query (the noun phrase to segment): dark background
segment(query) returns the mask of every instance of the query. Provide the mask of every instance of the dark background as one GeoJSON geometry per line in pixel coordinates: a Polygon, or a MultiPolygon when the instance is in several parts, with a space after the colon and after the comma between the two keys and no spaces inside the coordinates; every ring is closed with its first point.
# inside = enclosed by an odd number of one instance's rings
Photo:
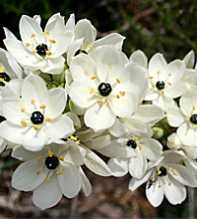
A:
{"type": "MultiPolygon", "coordinates": [[[[59,12],[68,19],[70,13],[75,13],[77,19],[86,18],[90,19],[99,31],[98,35],[103,36],[110,32],[118,32],[127,37],[124,46],[124,50],[129,56],[132,51],[138,49],[142,49],[149,57],[155,53],[160,52],[164,53],[167,59],[183,58],[185,54],[191,50],[197,51],[197,0],[171,0],[166,1],[162,0],[147,0],[143,1],[137,0],[61,0],[53,0],[49,1],[45,0],[0,0],[0,42],[2,48],[4,35],[2,28],[4,26],[8,28],[18,36],[18,23],[21,15],[26,14],[32,16],[39,13],[45,21],[53,14],[59,12]]],[[[127,191],[128,177],[116,179],[111,177],[106,178],[96,176],[88,172],[90,178],[94,189],[93,193],[89,198],[85,198],[82,194],[72,200],[63,199],[57,207],[43,212],[34,207],[31,202],[31,194],[22,193],[11,189],[10,182],[10,177],[16,165],[16,161],[10,159],[7,153],[2,155],[0,162],[0,219],[13,218],[81,218],[109,218],[113,219],[126,218],[138,219],[141,218],[188,218],[192,213],[193,202],[187,200],[181,205],[174,207],[165,202],[157,209],[151,207],[144,196],[144,187],[133,193],[127,191]]]]}

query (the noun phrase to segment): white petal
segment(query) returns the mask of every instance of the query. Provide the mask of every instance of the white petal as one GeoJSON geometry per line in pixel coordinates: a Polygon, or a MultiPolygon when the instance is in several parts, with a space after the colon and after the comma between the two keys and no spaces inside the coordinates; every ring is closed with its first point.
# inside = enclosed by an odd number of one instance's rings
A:
{"type": "Polygon", "coordinates": [[[119,137],[124,135],[126,131],[125,132],[124,123],[120,121],[121,120],[117,118],[114,124],[109,130],[110,134],[111,134],[116,137],[119,137]]]}
{"type": "Polygon", "coordinates": [[[92,81],[94,84],[94,81],[97,81],[97,75],[95,74],[97,71],[96,64],[93,59],[89,56],[85,54],[82,53],[73,58],[72,63],[70,67],[70,71],[73,79],[75,81],[92,81]],[[92,77],[94,78],[96,79],[92,79],[92,77]]]}
{"type": "Polygon", "coordinates": [[[159,76],[158,80],[163,80],[167,78],[167,63],[163,55],[159,53],[157,53],[150,59],[149,64],[149,76],[153,76],[154,78],[159,76]]]}
{"type": "Polygon", "coordinates": [[[145,173],[147,170],[147,161],[145,157],[144,158],[143,154],[138,153],[137,152],[135,157],[131,157],[129,160],[129,171],[130,175],[134,177],[134,178],[138,178],[138,179],[142,178],[145,173]]]}
{"type": "Polygon", "coordinates": [[[90,106],[95,103],[96,99],[93,96],[91,92],[91,89],[94,89],[94,84],[92,84],[92,83],[88,81],[84,83],[82,82],[73,82],[70,86],[70,88],[69,95],[72,101],[78,106],[82,108],[86,108],[90,106]]]}
{"type": "Polygon", "coordinates": [[[184,121],[184,117],[177,105],[175,101],[171,101],[171,104],[168,104],[167,108],[166,106],[167,118],[168,122],[171,126],[175,127],[179,127],[184,121]]]}
{"type": "Polygon", "coordinates": [[[2,138],[0,138],[0,153],[4,152],[7,148],[7,146],[8,146],[6,141],[2,138]]]}
{"type": "Polygon", "coordinates": [[[75,38],[78,39],[83,38],[84,40],[84,44],[82,48],[82,49],[87,50],[85,49],[94,42],[96,38],[97,32],[95,28],[91,23],[90,21],[86,19],[81,19],[83,20],[78,21],[75,27],[75,38]]]}
{"type": "Polygon", "coordinates": [[[43,210],[54,206],[60,201],[62,197],[62,193],[59,186],[57,179],[55,176],[53,176],[47,180],[38,187],[33,193],[33,203],[39,208],[43,210]]]}
{"type": "Polygon", "coordinates": [[[175,80],[175,82],[172,86],[166,87],[166,89],[164,91],[165,95],[172,98],[176,98],[179,97],[184,94],[187,90],[187,83],[186,85],[185,80],[181,79],[183,80],[178,80],[178,78],[176,82],[175,80]]]}
{"type": "Polygon", "coordinates": [[[180,100],[180,107],[183,113],[187,116],[191,116],[191,114],[192,114],[195,107],[196,105],[197,107],[197,95],[193,92],[189,92],[183,96],[180,100]]]}
{"type": "Polygon", "coordinates": [[[120,142],[120,139],[116,140],[112,140],[108,145],[104,146],[100,149],[98,149],[99,152],[108,157],[114,157],[123,158],[130,157],[135,155],[136,154],[132,152],[134,151],[129,149],[131,148],[126,147],[125,142],[124,143],[120,142]]]}
{"type": "Polygon", "coordinates": [[[132,118],[138,120],[139,120],[146,123],[151,123],[149,124],[153,125],[160,120],[164,118],[164,114],[162,110],[158,107],[153,105],[147,104],[143,104],[138,107],[137,111],[133,116],[132,118]]]}
{"type": "Polygon", "coordinates": [[[148,86],[146,77],[146,73],[145,69],[139,66],[134,63],[129,63],[124,70],[123,74],[124,73],[125,74],[124,76],[125,78],[126,74],[129,81],[130,82],[132,87],[130,91],[139,97],[140,101],[145,95],[145,93],[148,87],[146,86],[148,86]]]}
{"type": "Polygon", "coordinates": [[[178,128],[177,133],[183,144],[188,145],[194,145],[192,146],[196,145],[197,131],[196,129],[193,129],[188,126],[189,125],[185,123],[183,124],[178,128]]]}
{"type": "Polygon", "coordinates": [[[67,62],[68,66],[70,66],[74,56],[77,51],[80,50],[81,44],[82,46],[83,40],[81,39],[77,40],[76,39],[73,43],[68,46],[67,57],[67,62]]]}
{"type": "Polygon", "coordinates": [[[148,59],[144,53],[144,52],[140,50],[136,50],[136,51],[132,53],[130,57],[130,61],[135,63],[145,68],[149,67],[148,66],[148,59]]]}
{"type": "Polygon", "coordinates": [[[150,177],[152,173],[152,171],[148,171],[141,179],[133,178],[130,180],[129,185],[129,190],[133,191],[135,190],[146,182],[150,177]]]}
{"type": "MultiPolygon", "coordinates": [[[[55,58],[56,58],[66,52],[67,49],[69,44],[71,43],[74,38],[74,33],[71,33],[73,32],[67,30],[65,24],[64,19],[65,18],[58,13],[56,14],[54,14],[48,21],[45,28],[45,32],[47,32],[52,40],[56,43],[52,43],[51,46],[52,57],[55,58]]],[[[49,42],[50,44],[50,41],[49,42]]]]}
{"type": "Polygon", "coordinates": [[[167,199],[170,203],[174,205],[181,204],[186,198],[186,188],[182,185],[169,177],[169,181],[166,182],[164,186],[165,186],[164,189],[164,193],[167,199]]]}
{"type": "Polygon", "coordinates": [[[104,37],[95,41],[94,46],[96,47],[106,45],[112,46],[120,50],[122,49],[123,42],[125,38],[125,37],[119,34],[115,33],[111,33],[104,37]]]}
{"type": "Polygon", "coordinates": [[[19,25],[20,34],[22,39],[24,43],[30,43],[32,40],[32,35],[35,35],[35,37],[39,42],[43,42],[44,40],[44,38],[42,30],[39,24],[32,18],[26,15],[23,15],[20,20],[19,25]]]}
{"type": "Polygon", "coordinates": [[[104,81],[108,78],[107,77],[114,79],[114,72],[116,75],[121,75],[122,72],[120,72],[122,68],[124,68],[125,65],[128,64],[128,59],[124,53],[120,51],[113,47],[109,46],[100,46],[92,51],[90,54],[90,55],[93,59],[99,68],[97,71],[98,76],[100,80],[100,81],[104,81]],[[109,72],[104,72],[107,71],[109,72]]]}
{"type": "Polygon", "coordinates": [[[12,124],[21,125],[21,122],[24,118],[25,117],[21,111],[21,104],[17,101],[8,101],[10,102],[5,102],[3,105],[2,111],[3,115],[7,120],[8,121],[12,123],[12,124]]]}
{"type": "Polygon", "coordinates": [[[8,51],[14,56],[17,61],[25,67],[29,67],[32,70],[36,70],[40,67],[39,60],[36,56],[31,53],[28,52],[24,47],[21,42],[17,40],[17,39],[8,29],[4,28],[5,33],[6,35],[6,39],[4,39],[4,43],[8,51]]]}
{"type": "Polygon", "coordinates": [[[170,167],[173,168],[172,172],[170,172],[171,176],[177,181],[182,184],[190,187],[195,187],[197,186],[196,177],[189,168],[182,166],[179,164],[171,164],[170,167]],[[174,169],[175,171],[175,172],[173,171],[174,169]]]}
{"type": "Polygon", "coordinates": [[[100,107],[98,104],[94,104],[92,107],[87,110],[84,117],[85,123],[87,126],[97,131],[109,128],[114,124],[115,120],[115,116],[107,105],[105,103],[104,105],[100,107]]]}
{"type": "Polygon", "coordinates": [[[38,187],[46,178],[47,176],[47,171],[45,170],[43,170],[42,166],[43,164],[36,159],[28,161],[27,161],[21,164],[15,171],[12,177],[12,187],[14,187],[16,189],[23,191],[31,191],[38,187]]]}
{"type": "Polygon", "coordinates": [[[64,89],[62,88],[54,88],[49,91],[49,98],[46,110],[46,115],[52,118],[57,118],[64,110],[66,106],[67,99],[67,95],[64,89]]]}
{"type": "Polygon", "coordinates": [[[89,180],[82,169],[81,167],[80,169],[81,175],[82,185],[82,189],[85,195],[85,196],[89,196],[92,192],[92,186],[89,180]]]}
{"type": "Polygon", "coordinates": [[[136,110],[137,106],[137,100],[136,96],[129,92],[125,91],[125,89],[124,84],[118,86],[112,91],[112,95],[114,95],[114,96],[111,100],[110,105],[111,109],[116,116],[121,117],[128,117],[132,115],[136,110]],[[125,92],[123,97],[118,94],[121,92],[125,92]]]}
{"type": "Polygon", "coordinates": [[[36,104],[42,104],[46,105],[46,104],[48,100],[48,93],[46,85],[44,80],[40,77],[36,75],[28,75],[30,76],[26,77],[22,86],[22,100],[26,102],[29,106],[32,105],[32,100],[36,101],[40,101],[36,104]]]}
{"type": "Polygon", "coordinates": [[[111,171],[112,171],[112,175],[117,177],[121,177],[127,174],[128,172],[128,159],[114,158],[113,158],[108,161],[108,165],[111,171]]]}
{"type": "Polygon", "coordinates": [[[164,198],[164,193],[163,189],[162,180],[161,182],[159,178],[156,182],[155,182],[150,186],[146,186],[146,195],[149,201],[154,207],[158,207],[162,202],[164,198]]]}
{"type": "Polygon", "coordinates": [[[59,74],[63,72],[64,68],[65,60],[65,58],[61,56],[56,58],[43,60],[42,67],[40,67],[40,70],[45,73],[55,74],[59,74]]]}
{"type": "Polygon", "coordinates": [[[106,163],[93,152],[92,151],[88,151],[84,160],[84,162],[87,168],[88,168],[93,172],[99,175],[104,176],[110,176],[111,174],[111,172],[109,168],[106,163]]]}
{"type": "Polygon", "coordinates": [[[9,53],[3,49],[0,48],[0,61],[3,66],[4,67],[7,74],[11,76],[11,78],[16,78],[18,76],[20,79],[22,75],[22,70],[18,63],[16,61],[14,57],[9,53]]]}
{"type": "Polygon", "coordinates": [[[60,175],[58,175],[58,181],[62,192],[66,197],[71,198],[75,197],[79,192],[81,188],[81,181],[80,172],[79,168],[73,165],[69,165],[64,167],[64,172],[60,175]]]}
{"type": "Polygon", "coordinates": [[[146,157],[147,158],[152,161],[156,161],[161,156],[162,152],[162,146],[160,142],[154,139],[150,138],[143,138],[141,142],[140,142],[143,146],[142,150],[144,154],[146,157]]]}
{"type": "Polygon", "coordinates": [[[173,84],[173,82],[176,83],[182,78],[185,71],[185,65],[184,61],[179,60],[175,60],[171,62],[170,62],[167,67],[168,67],[168,72],[170,73],[169,78],[169,79],[173,84]]]}
{"type": "Polygon", "coordinates": [[[193,50],[192,50],[188,53],[187,53],[183,60],[184,61],[187,68],[193,68],[195,63],[195,54],[193,50]]]}
{"type": "Polygon", "coordinates": [[[75,24],[75,16],[76,15],[72,14],[68,17],[70,18],[67,20],[65,27],[66,25],[66,30],[69,31],[74,32],[75,24]]]}
{"type": "Polygon", "coordinates": [[[46,133],[49,138],[51,138],[51,140],[57,140],[62,138],[67,137],[73,133],[74,131],[74,127],[73,122],[68,116],[64,115],[62,115],[62,116],[58,118],[54,121],[48,124],[45,128],[46,133]]]}
{"type": "MultiPolygon", "coordinates": [[[[20,160],[26,161],[35,159],[37,157],[42,154],[42,152],[38,151],[40,152],[34,152],[26,150],[24,147],[20,146],[19,147],[15,147],[12,151],[11,157],[12,155],[12,157],[17,159],[20,160]]],[[[43,151],[44,154],[45,152],[43,151]]]]}

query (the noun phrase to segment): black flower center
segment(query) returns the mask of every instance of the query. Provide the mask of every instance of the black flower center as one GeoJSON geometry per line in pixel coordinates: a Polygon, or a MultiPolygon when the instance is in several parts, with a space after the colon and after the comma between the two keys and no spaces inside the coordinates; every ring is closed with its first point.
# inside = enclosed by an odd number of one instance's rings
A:
{"type": "Polygon", "coordinates": [[[156,88],[159,90],[163,90],[165,87],[165,82],[163,81],[157,81],[156,84],[156,88]]]}
{"type": "Polygon", "coordinates": [[[9,82],[11,80],[9,75],[5,72],[0,72],[0,77],[1,81],[0,82],[0,86],[5,86],[5,82],[9,82]]]}
{"type": "Polygon", "coordinates": [[[1,116],[0,117],[0,123],[6,120],[5,117],[1,116]]]}
{"type": "Polygon", "coordinates": [[[133,148],[133,149],[137,148],[137,144],[136,141],[135,141],[131,139],[129,140],[128,140],[126,144],[128,145],[126,146],[133,148]]]}
{"type": "Polygon", "coordinates": [[[162,166],[163,167],[160,167],[158,172],[158,176],[163,177],[161,176],[166,176],[167,174],[167,169],[166,168],[162,166]]]}
{"type": "Polygon", "coordinates": [[[79,55],[80,53],[87,54],[89,54],[84,50],[79,49],[79,51],[78,49],[75,53],[75,56],[79,55]]]}
{"type": "Polygon", "coordinates": [[[197,114],[192,114],[190,118],[190,122],[194,124],[197,124],[197,114]]]}
{"type": "Polygon", "coordinates": [[[31,118],[32,123],[36,125],[41,124],[42,124],[44,120],[44,116],[41,112],[37,111],[36,111],[32,113],[31,118]]]}
{"type": "Polygon", "coordinates": [[[59,165],[59,161],[58,157],[53,155],[54,156],[48,156],[45,161],[45,164],[48,169],[52,170],[56,169],[59,165]]]}
{"type": "Polygon", "coordinates": [[[99,84],[101,85],[98,86],[98,90],[100,94],[100,95],[105,96],[107,96],[111,93],[112,89],[111,85],[108,83],[103,82],[99,84]]]}
{"type": "Polygon", "coordinates": [[[37,46],[36,49],[37,54],[44,57],[45,56],[46,56],[48,50],[48,46],[45,44],[41,44],[37,46]]]}

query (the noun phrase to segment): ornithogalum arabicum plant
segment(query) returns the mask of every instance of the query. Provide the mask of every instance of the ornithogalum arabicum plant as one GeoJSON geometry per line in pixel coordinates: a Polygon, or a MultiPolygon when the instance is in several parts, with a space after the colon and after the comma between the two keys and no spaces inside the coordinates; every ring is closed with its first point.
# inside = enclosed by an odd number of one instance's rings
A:
{"type": "Polygon", "coordinates": [[[89,20],[83,19],[76,23],[73,13],[66,23],[60,14],[54,14],[48,21],[44,29],[41,28],[41,20],[40,16],[31,17],[23,15],[20,20],[19,27],[21,40],[17,39],[12,32],[4,27],[5,35],[4,43],[7,50],[0,49],[0,114],[2,118],[0,125],[0,138],[1,152],[7,149],[12,150],[12,157],[22,161],[12,176],[12,186],[16,189],[23,191],[33,191],[33,201],[35,205],[42,209],[50,208],[57,204],[63,196],[73,198],[82,190],[86,196],[90,195],[92,187],[84,171],[84,167],[101,176],[114,176],[119,177],[128,174],[132,177],[127,188],[133,191],[146,182],[146,195],[150,203],[155,207],[160,205],[165,196],[170,203],[175,205],[184,201],[186,197],[186,187],[197,187],[197,70],[194,66],[194,55],[193,51],[187,54],[183,60],[177,60],[167,63],[162,54],[157,53],[149,60],[143,52],[138,50],[131,54],[130,58],[121,50],[125,37],[117,33],[113,33],[97,40],[97,31],[89,20]],[[108,157],[108,162],[103,161],[103,155],[108,157]]]}

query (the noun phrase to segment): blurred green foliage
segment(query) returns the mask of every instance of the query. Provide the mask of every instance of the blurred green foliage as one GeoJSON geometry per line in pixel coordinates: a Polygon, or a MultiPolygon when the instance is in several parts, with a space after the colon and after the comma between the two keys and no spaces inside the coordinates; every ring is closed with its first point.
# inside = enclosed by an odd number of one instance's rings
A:
{"type": "MultiPolygon", "coordinates": [[[[124,48],[128,54],[137,49],[142,49],[149,56],[159,51],[165,54],[167,58],[171,59],[176,58],[182,58],[190,49],[194,49],[197,53],[197,30],[196,26],[197,14],[197,0],[186,0],[182,1],[178,0],[143,0],[101,0],[97,1],[89,0],[32,0],[0,0],[0,12],[1,25],[6,26],[13,31],[17,33],[18,31],[18,22],[21,14],[29,14],[27,15],[41,14],[45,21],[50,15],[59,12],[67,17],[71,13],[75,12],[77,19],[86,17],[92,21],[102,35],[112,31],[118,31],[127,37],[124,48]]],[[[4,37],[1,31],[1,39],[4,37]]]]}

